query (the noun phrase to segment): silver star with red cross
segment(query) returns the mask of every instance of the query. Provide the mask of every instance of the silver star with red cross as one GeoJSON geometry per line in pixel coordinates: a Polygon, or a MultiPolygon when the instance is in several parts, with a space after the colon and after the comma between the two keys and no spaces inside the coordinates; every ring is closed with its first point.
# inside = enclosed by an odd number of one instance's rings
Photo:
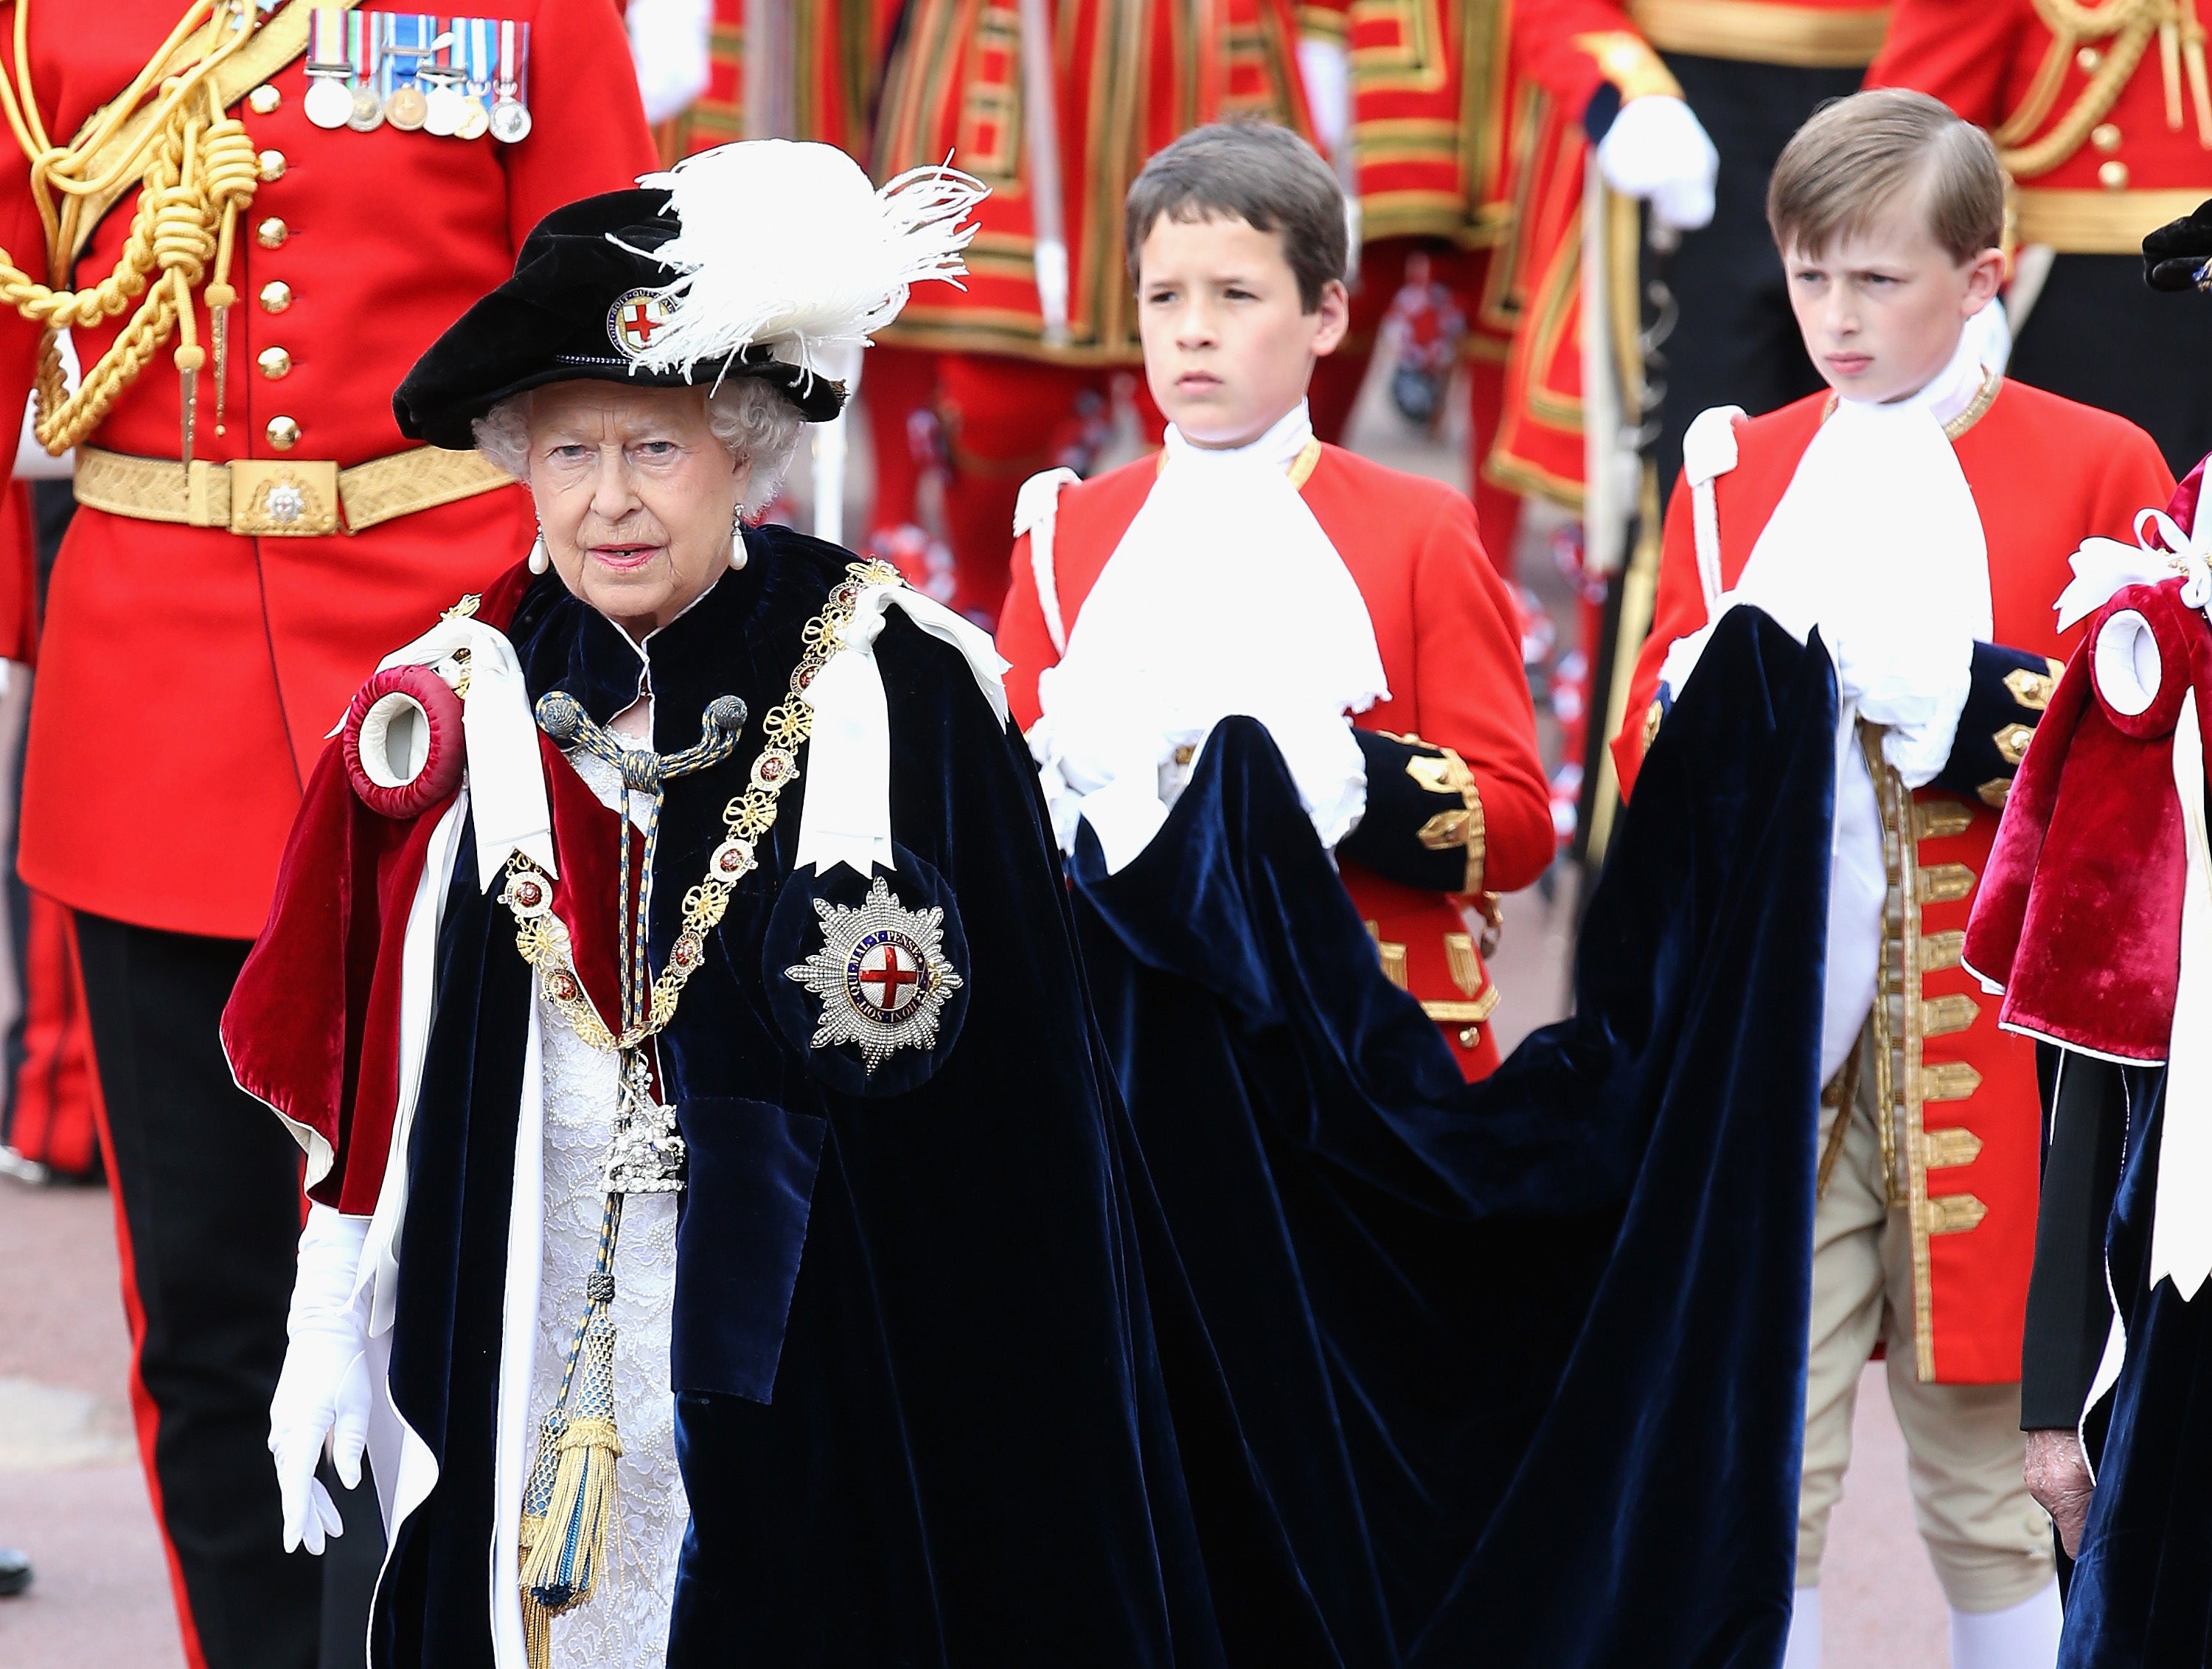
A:
{"type": "Polygon", "coordinates": [[[805,961],[786,969],[786,977],[802,984],[823,1001],[820,1020],[811,1046],[820,1049],[850,1044],[858,1047],[870,1075],[899,1048],[934,1048],[939,1016],[951,993],[963,983],[942,951],[943,909],[906,910],[882,876],[877,876],[860,906],[841,906],[817,897],[811,901],[823,929],[823,944],[805,961]]]}
{"type": "Polygon", "coordinates": [[[609,310],[606,321],[607,334],[615,347],[628,358],[636,359],[648,350],[655,336],[668,322],[667,305],[661,291],[641,287],[624,292],[609,310]]]}

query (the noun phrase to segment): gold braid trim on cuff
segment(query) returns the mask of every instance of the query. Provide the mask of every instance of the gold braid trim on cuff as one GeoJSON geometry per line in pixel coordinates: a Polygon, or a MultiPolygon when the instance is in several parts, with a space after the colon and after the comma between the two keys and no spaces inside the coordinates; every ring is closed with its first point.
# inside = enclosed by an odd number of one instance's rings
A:
{"type": "Polygon", "coordinates": [[[1615,87],[1623,104],[1645,95],[1682,97],[1681,86],[1650,46],[1634,32],[1623,30],[1576,34],[1571,43],[1595,61],[1603,79],[1615,87]]]}
{"type": "Polygon", "coordinates": [[[1466,851],[1464,885],[1457,890],[1470,896],[1482,892],[1486,850],[1486,832],[1484,812],[1474,773],[1455,750],[1407,733],[1397,740],[1437,748],[1442,758],[1417,756],[1406,761],[1406,771],[1426,789],[1437,794],[1458,793],[1462,804],[1459,809],[1439,813],[1429,818],[1416,833],[1423,848],[1437,852],[1463,846],[1466,851]]]}

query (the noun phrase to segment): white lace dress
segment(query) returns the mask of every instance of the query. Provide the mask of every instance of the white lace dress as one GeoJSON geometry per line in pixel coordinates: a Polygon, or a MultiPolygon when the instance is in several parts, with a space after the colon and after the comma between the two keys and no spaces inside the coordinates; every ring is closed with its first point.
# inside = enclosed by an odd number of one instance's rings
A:
{"type": "MultiPolygon", "coordinates": [[[[676,1459],[670,1355],[678,1195],[635,1195],[626,1201],[615,1262],[615,1384],[623,1453],[617,1467],[622,1534],[614,1570],[586,1604],[552,1621],[553,1669],[659,1669],[664,1666],[678,1551],[689,1521],[688,1502],[676,1459]]],[[[581,1313],[586,1278],[594,1265],[604,1205],[600,1171],[614,1124],[618,1082],[617,1057],[587,1047],[541,995],[538,1016],[543,1038],[544,1213],[539,1304],[531,1409],[533,1429],[557,1395],[565,1357],[581,1313]]],[[[580,756],[579,772],[611,807],[617,791],[611,770],[586,756],[580,756]]]]}

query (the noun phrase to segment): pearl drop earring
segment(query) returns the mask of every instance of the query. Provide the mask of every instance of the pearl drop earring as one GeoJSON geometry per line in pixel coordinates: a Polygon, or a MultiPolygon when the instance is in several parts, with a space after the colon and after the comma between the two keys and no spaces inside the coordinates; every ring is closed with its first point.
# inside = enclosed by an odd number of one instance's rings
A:
{"type": "Polygon", "coordinates": [[[541,524],[527,558],[528,570],[534,575],[542,575],[549,570],[550,564],[550,551],[544,538],[541,524]]]}
{"type": "Polygon", "coordinates": [[[731,545],[728,560],[732,570],[741,570],[747,565],[748,557],[743,534],[742,506],[733,515],[731,545]]]}

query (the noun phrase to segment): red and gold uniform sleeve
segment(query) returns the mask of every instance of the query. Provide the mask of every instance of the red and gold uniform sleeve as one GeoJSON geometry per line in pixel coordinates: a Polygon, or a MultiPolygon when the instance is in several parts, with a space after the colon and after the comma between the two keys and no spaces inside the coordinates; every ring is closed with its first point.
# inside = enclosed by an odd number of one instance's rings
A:
{"type": "Polygon", "coordinates": [[[1707,618],[1703,588],[1698,576],[1687,484],[1678,483],[1665,518],[1662,549],[1652,627],[1639,652],[1629,691],[1622,728],[1611,744],[1622,795],[1628,798],[1655,725],[1652,716],[1662,667],[1671,644],[1705,626],[1707,618]]]}
{"type": "Polygon", "coordinates": [[[1534,882],[1549,863],[1556,849],[1548,785],[1537,749],[1534,715],[1510,593],[1481,547],[1471,501],[1454,493],[1448,497],[1418,551],[1413,585],[1413,690],[1393,688],[1393,701],[1358,722],[1384,729],[1405,728],[1389,716],[1410,696],[1422,739],[1457,751],[1475,777],[1482,805],[1486,846],[1483,886],[1492,892],[1514,891],[1534,882]]]}
{"type": "Polygon", "coordinates": [[[1301,0],[1295,9],[1296,28],[1300,38],[1324,40],[1342,47],[1350,41],[1352,0],[1301,0]]]}
{"type": "Polygon", "coordinates": [[[1680,97],[1680,86],[1621,7],[1611,0],[1524,0],[1516,9],[1512,27],[1512,55],[1515,74],[1539,83],[1577,122],[1601,87],[1611,87],[1620,102],[1653,92],[1680,97]]]}

